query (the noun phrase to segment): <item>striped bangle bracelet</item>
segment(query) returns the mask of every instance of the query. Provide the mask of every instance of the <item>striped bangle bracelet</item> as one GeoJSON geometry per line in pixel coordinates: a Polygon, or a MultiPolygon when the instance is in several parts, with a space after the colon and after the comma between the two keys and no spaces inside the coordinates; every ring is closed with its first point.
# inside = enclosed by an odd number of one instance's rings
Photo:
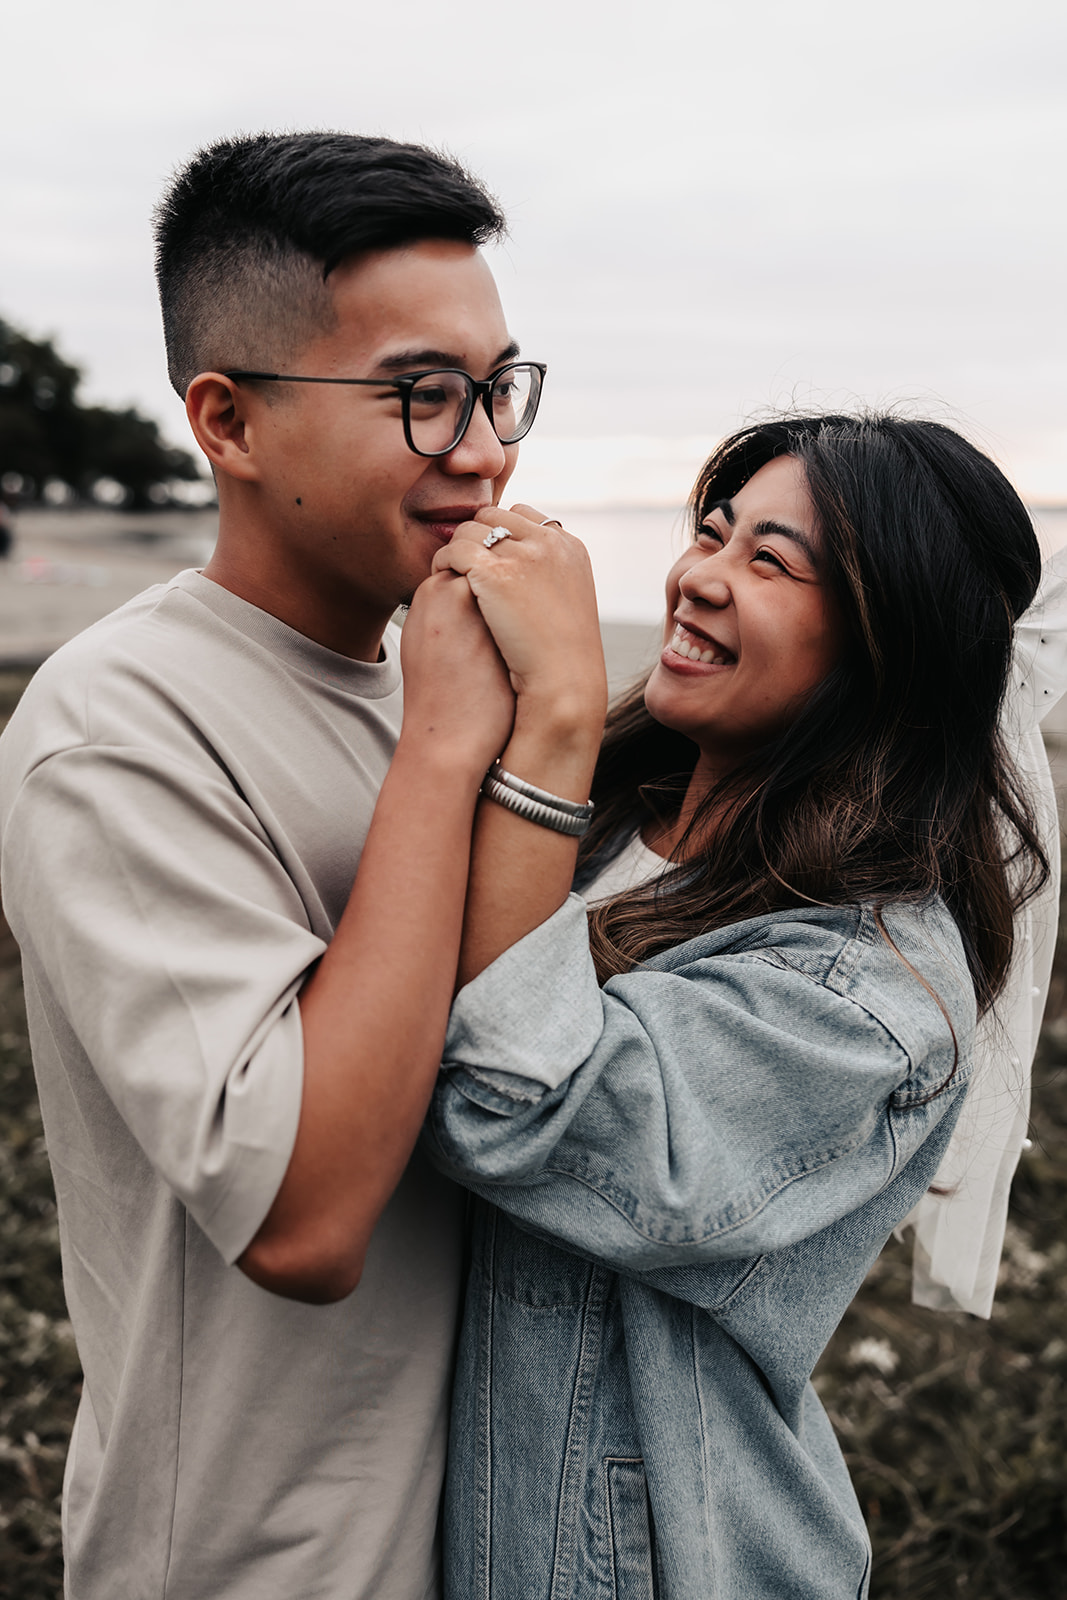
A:
{"type": "Polygon", "coordinates": [[[575,837],[583,836],[590,824],[593,808],[592,803],[581,805],[562,799],[503,772],[496,763],[483,782],[481,792],[490,799],[530,821],[559,833],[575,837]]]}

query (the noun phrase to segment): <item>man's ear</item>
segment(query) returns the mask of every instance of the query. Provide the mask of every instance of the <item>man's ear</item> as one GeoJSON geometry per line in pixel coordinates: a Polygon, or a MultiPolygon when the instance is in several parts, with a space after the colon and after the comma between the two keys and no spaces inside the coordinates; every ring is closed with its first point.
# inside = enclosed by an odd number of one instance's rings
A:
{"type": "Polygon", "coordinates": [[[255,481],[258,477],[246,411],[246,396],[234,381],[217,372],[205,372],[193,379],[186,394],[186,411],[190,425],[198,443],[214,469],[241,481],[255,481]]]}

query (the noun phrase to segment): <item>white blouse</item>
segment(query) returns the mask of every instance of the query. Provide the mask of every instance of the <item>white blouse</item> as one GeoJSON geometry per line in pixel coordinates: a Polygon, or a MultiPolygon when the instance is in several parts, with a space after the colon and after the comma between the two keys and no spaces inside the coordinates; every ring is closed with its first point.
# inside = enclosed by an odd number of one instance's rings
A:
{"type": "Polygon", "coordinates": [[[670,863],[645,845],[639,832],[635,833],[619,853],[590,883],[583,892],[583,897],[590,906],[598,905],[650,880],[667,869],[670,863]]]}

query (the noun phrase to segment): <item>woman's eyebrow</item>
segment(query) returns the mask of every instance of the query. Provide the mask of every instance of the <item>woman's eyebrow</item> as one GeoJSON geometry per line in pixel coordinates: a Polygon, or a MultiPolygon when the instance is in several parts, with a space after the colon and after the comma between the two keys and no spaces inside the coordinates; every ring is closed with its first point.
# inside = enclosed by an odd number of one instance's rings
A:
{"type": "MultiPolygon", "coordinates": [[[[811,537],[801,529],[769,519],[763,519],[753,525],[752,536],[756,538],[777,535],[788,539],[799,547],[814,567],[819,565],[819,552],[811,537]]],[[[731,500],[723,499],[711,504],[707,507],[701,521],[705,521],[715,511],[720,512],[729,526],[733,527],[736,523],[736,514],[731,500]]]]}
{"type": "Polygon", "coordinates": [[[736,519],[731,500],[722,499],[707,506],[702,517],[702,522],[715,511],[721,512],[729,526],[734,526],[736,519]]]}
{"type": "Polygon", "coordinates": [[[819,553],[811,537],[805,532],[795,527],[772,520],[766,519],[755,523],[751,532],[755,538],[777,535],[785,538],[796,544],[803,552],[813,566],[819,565],[819,553]]]}

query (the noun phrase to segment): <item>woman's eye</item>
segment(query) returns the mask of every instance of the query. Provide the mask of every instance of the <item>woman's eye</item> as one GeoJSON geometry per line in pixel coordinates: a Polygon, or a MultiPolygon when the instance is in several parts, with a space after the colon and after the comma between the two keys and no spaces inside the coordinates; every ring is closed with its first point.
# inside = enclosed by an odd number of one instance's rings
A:
{"type": "Polygon", "coordinates": [[[762,561],[784,572],[787,570],[784,563],[769,549],[761,549],[756,551],[754,559],[762,561]]]}
{"type": "Polygon", "coordinates": [[[698,531],[696,537],[696,543],[705,543],[710,542],[721,547],[723,543],[722,535],[711,525],[704,525],[698,531]]]}

